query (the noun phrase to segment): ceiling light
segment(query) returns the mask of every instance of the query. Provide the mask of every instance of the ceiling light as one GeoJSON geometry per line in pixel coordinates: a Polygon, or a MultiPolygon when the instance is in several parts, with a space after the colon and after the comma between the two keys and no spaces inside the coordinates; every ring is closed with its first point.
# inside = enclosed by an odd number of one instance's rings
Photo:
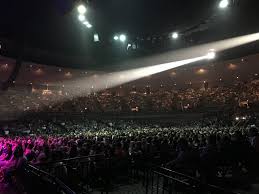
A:
{"type": "Polygon", "coordinates": [[[94,34],[94,42],[99,42],[99,35],[98,34],[94,34]]]}
{"type": "Polygon", "coordinates": [[[84,20],[85,22],[85,16],[81,14],[78,16],[79,21],[83,22],[84,20]]]}
{"type": "Polygon", "coordinates": [[[227,8],[229,4],[229,0],[221,0],[219,4],[219,7],[222,9],[227,8]]]}
{"type": "Polygon", "coordinates": [[[175,31],[172,35],[173,40],[174,39],[177,39],[179,36],[180,35],[176,32],[175,31]]]}
{"type": "Polygon", "coordinates": [[[121,34],[119,38],[121,42],[125,42],[126,41],[126,37],[123,33],[122,36],[121,34]]]}
{"type": "Polygon", "coordinates": [[[77,9],[79,13],[80,15],[81,13],[81,15],[86,13],[86,9],[85,5],[82,4],[78,6],[77,9]]]}
{"type": "Polygon", "coordinates": [[[92,28],[92,26],[89,22],[87,25],[86,23],[87,28],[92,28]]]}
{"type": "Polygon", "coordinates": [[[86,25],[87,28],[92,28],[92,26],[88,21],[84,21],[83,24],[86,25]]]}

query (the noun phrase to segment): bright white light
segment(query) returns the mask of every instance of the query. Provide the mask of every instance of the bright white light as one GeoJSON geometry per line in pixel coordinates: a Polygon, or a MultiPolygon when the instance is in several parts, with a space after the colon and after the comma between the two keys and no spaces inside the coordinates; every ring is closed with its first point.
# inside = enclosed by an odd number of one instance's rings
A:
{"type": "Polygon", "coordinates": [[[176,32],[175,31],[172,35],[173,40],[174,39],[177,39],[179,36],[180,35],[176,32]]]}
{"type": "Polygon", "coordinates": [[[98,42],[99,41],[99,37],[98,34],[94,34],[94,42],[98,42]]]}
{"type": "Polygon", "coordinates": [[[88,21],[84,21],[83,24],[86,25],[87,28],[92,28],[92,26],[88,21]]]}
{"type": "Polygon", "coordinates": [[[129,43],[127,46],[127,50],[131,47],[133,46],[129,43]]]}
{"type": "Polygon", "coordinates": [[[228,7],[229,3],[229,0],[221,0],[219,4],[219,7],[223,9],[228,7]]]}
{"type": "Polygon", "coordinates": [[[89,22],[88,24],[86,24],[87,29],[88,28],[92,28],[92,26],[89,22]]]}
{"type": "Polygon", "coordinates": [[[120,38],[117,36],[118,35],[114,36],[114,40],[118,40],[120,38]]]}
{"type": "Polygon", "coordinates": [[[86,13],[86,7],[85,6],[81,4],[81,5],[78,6],[77,9],[79,13],[80,15],[81,13],[81,15],[86,13]]]}
{"type": "Polygon", "coordinates": [[[119,38],[121,42],[125,42],[126,41],[126,37],[123,33],[122,36],[121,34],[119,38]]]}
{"type": "Polygon", "coordinates": [[[237,122],[239,119],[239,117],[234,118],[236,119],[237,122]]]}
{"type": "Polygon", "coordinates": [[[129,77],[133,77],[133,75],[134,74],[135,74],[135,78],[134,80],[144,77],[159,73],[185,65],[199,61],[203,60],[207,58],[207,56],[200,56],[202,57],[198,57],[184,60],[180,61],[171,62],[157,65],[141,68],[139,68],[131,71],[133,71],[133,74],[131,72],[129,75],[129,77]]]}
{"type": "Polygon", "coordinates": [[[78,16],[79,21],[83,22],[84,20],[85,22],[85,16],[81,14],[78,16]]]}
{"type": "Polygon", "coordinates": [[[214,59],[216,55],[217,54],[213,51],[211,51],[207,54],[207,58],[210,59],[214,59]]]}

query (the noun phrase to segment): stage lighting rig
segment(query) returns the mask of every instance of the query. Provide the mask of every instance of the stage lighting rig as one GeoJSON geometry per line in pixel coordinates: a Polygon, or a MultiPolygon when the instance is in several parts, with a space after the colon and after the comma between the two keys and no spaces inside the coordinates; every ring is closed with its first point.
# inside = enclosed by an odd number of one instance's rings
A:
{"type": "Polygon", "coordinates": [[[87,21],[86,17],[85,13],[86,15],[87,9],[86,4],[82,1],[81,1],[77,4],[78,20],[88,28],[92,28],[92,24],[91,24],[87,21]]]}
{"type": "Polygon", "coordinates": [[[123,43],[127,40],[127,36],[124,34],[119,34],[121,35],[116,35],[112,38],[116,41],[118,41],[118,40],[123,43]]]}

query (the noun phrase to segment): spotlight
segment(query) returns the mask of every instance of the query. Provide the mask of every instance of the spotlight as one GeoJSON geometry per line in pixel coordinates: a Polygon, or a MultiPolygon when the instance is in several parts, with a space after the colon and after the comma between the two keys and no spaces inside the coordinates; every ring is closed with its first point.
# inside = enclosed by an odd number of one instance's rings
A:
{"type": "Polygon", "coordinates": [[[175,31],[172,35],[173,40],[174,39],[177,39],[179,36],[180,35],[176,32],[175,31]]]}
{"type": "Polygon", "coordinates": [[[94,42],[99,42],[99,35],[98,34],[94,34],[94,42]]]}
{"type": "Polygon", "coordinates": [[[114,36],[114,40],[118,40],[120,38],[117,36],[118,35],[114,36]]]}
{"type": "Polygon", "coordinates": [[[84,20],[85,22],[85,16],[81,14],[78,16],[79,21],[83,22],[84,20]]]}
{"type": "Polygon", "coordinates": [[[216,55],[217,54],[213,51],[210,51],[207,55],[207,59],[214,59],[216,55]]]}
{"type": "Polygon", "coordinates": [[[92,28],[92,25],[87,21],[83,22],[84,26],[85,24],[87,28],[92,28]]]}
{"type": "Polygon", "coordinates": [[[80,15],[81,14],[82,15],[86,13],[86,9],[85,5],[82,4],[78,6],[77,9],[80,15]]]}
{"type": "Polygon", "coordinates": [[[92,28],[92,26],[89,22],[87,25],[86,23],[87,28],[92,28]]]}
{"type": "Polygon", "coordinates": [[[132,48],[132,44],[129,43],[127,46],[127,49],[128,51],[131,46],[132,48]]]}
{"type": "Polygon", "coordinates": [[[221,0],[219,4],[219,8],[223,9],[228,7],[229,3],[229,0],[221,0]]]}
{"type": "Polygon", "coordinates": [[[126,41],[126,37],[123,33],[122,36],[121,34],[119,38],[121,42],[125,42],[126,41]]]}
{"type": "Polygon", "coordinates": [[[235,120],[238,121],[239,121],[239,117],[236,117],[235,120]]]}

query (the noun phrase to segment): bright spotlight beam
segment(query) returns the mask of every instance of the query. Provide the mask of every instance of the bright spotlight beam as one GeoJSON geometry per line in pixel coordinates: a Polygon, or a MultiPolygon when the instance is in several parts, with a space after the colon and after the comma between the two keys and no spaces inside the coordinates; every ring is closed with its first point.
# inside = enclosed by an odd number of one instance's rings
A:
{"type": "Polygon", "coordinates": [[[106,74],[99,76],[98,75],[98,80],[105,80],[105,82],[98,82],[97,80],[90,78],[79,80],[70,84],[66,84],[66,86],[70,88],[70,92],[72,90],[75,95],[80,95],[80,91],[76,90],[74,86],[76,85],[86,89],[84,92],[88,91],[89,92],[97,92],[107,88],[107,84],[109,89],[110,88],[114,87],[137,80],[144,77],[159,73],[178,67],[199,61],[206,59],[207,59],[207,55],[203,56],[190,59],[162,64],[152,66],[123,71],[117,72],[115,72],[111,74],[106,74]],[[92,87],[94,84],[94,88],[92,87]]]}
{"type": "Polygon", "coordinates": [[[75,86],[79,86],[80,88],[84,88],[84,92],[88,92],[93,91],[95,92],[103,90],[103,89],[115,87],[144,77],[165,71],[178,67],[199,61],[209,59],[213,59],[217,52],[240,46],[246,44],[259,40],[259,32],[254,34],[248,35],[238,37],[205,44],[175,51],[162,54],[132,61],[127,61],[127,63],[121,66],[129,66],[132,68],[129,70],[115,72],[111,74],[107,73],[98,77],[98,80],[91,78],[86,78],[77,80],[72,83],[72,82],[65,83],[66,87],[68,87],[74,96],[82,94],[75,86]],[[133,68],[134,64],[138,66],[138,68],[133,68]],[[143,65],[150,65],[146,67],[143,65]],[[94,88],[91,87],[94,86],[94,88]]]}
{"type": "Polygon", "coordinates": [[[157,65],[149,67],[139,68],[140,69],[131,70],[130,74],[132,73],[136,76],[130,76],[134,79],[132,81],[136,80],[137,79],[159,73],[172,69],[185,65],[199,61],[203,60],[207,58],[207,54],[206,56],[198,57],[190,59],[188,59],[180,61],[173,62],[162,64],[157,65]]]}
{"type": "Polygon", "coordinates": [[[246,35],[228,39],[218,41],[204,44],[187,48],[180,49],[175,51],[169,51],[162,54],[155,55],[147,57],[140,59],[128,61],[125,62],[120,64],[119,67],[121,67],[125,69],[129,69],[136,68],[140,66],[147,66],[166,63],[173,61],[179,61],[183,60],[187,58],[195,58],[198,56],[202,56],[206,53],[212,51],[217,53],[226,50],[230,49],[251,43],[256,41],[259,40],[259,33],[253,33],[255,34],[246,35]]]}

